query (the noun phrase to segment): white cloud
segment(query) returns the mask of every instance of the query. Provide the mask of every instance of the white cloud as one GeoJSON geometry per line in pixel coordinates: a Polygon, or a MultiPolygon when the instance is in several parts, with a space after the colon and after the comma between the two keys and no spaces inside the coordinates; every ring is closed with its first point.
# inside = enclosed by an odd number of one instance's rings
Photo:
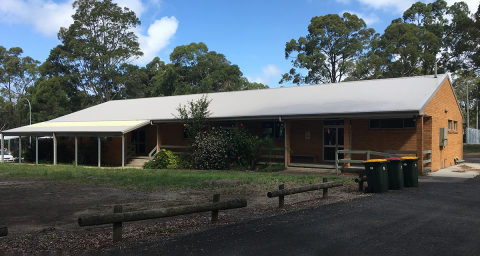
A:
{"type": "Polygon", "coordinates": [[[373,13],[368,14],[364,14],[353,11],[345,10],[340,13],[340,15],[343,15],[343,13],[347,12],[351,14],[354,14],[360,18],[362,18],[368,26],[369,25],[370,25],[379,21],[379,20],[378,16],[373,13]]]}
{"type": "MultiPolygon", "coordinates": [[[[50,37],[55,36],[61,27],[69,27],[73,20],[71,17],[75,11],[72,6],[73,0],[66,0],[61,3],[56,3],[51,0],[1,0],[0,9],[0,22],[11,24],[29,24],[33,26],[37,32],[50,37]]],[[[143,28],[142,26],[133,30],[139,38],[140,48],[144,52],[144,56],[135,62],[140,64],[144,64],[149,62],[156,56],[157,52],[166,47],[174,36],[178,27],[178,22],[176,18],[172,17],[164,17],[159,20],[155,20],[149,27],[147,31],[147,35],[142,35],[143,28]]],[[[135,12],[138,18],[146,11],[147,7],[143,4],[141,0],[112,0],[121,7],[126,7],[135,12]]],[[[160,9],[161,0],[149,0],[146,4],[160,9]]]]}
{"type": "Polygon", "coordinates": [[[173,16],[169,18],[164,16],[161,20],[157,20],[152,24],[151,24],[147,32],[147,37],[139,33],[136,33],[139,38],[140,47],[144,54],[144,56],[139,59],[135,62],[139,64],[145,64],[151,61],[157,54],[157,52],[166,47],[174,36],[178,27],[178,20],[173,16]]]}
{"type": "Polygon", "coordinates": [[[350,2],[350,0],[334,0],[337,2],[345,4],[349,4],[350,2]]]}
{"type": "Polygon", "coordinates": [[[3,22],[11,24],[32,24],[35,28],[36,31],[48,36],[55,36],[62,26],[67,26],[73,22],[71,16],[74,12],[72,5],[73,0],[69,0],[63,3],[55,3],[50,0],[47,1],[43,0],[4,0],[0,5],[0,22],[3,22]]]}
{"type": "Polygon", "coordinates": [[[271,79],[277,77],[281,75],[281,73],[280,69],[273,64],[268,64],[267,66],[262,68],[263,73],[257,76],[246,76],[249,81],[252,82],[263,83],[261,84],[268,85],[271,81],[271,79]]]}
{"type": "Polygon", "coordinates": [[[397,14],[403,14],[403,12],[409,8],[412,4],[416,2],[417,1],[407,0],[400,1],[384,0],[358,0],[361,4],[366,5],[371,8],[377,9],[381,9],[385,11],[389,11],[393,12],[397,14]]]}

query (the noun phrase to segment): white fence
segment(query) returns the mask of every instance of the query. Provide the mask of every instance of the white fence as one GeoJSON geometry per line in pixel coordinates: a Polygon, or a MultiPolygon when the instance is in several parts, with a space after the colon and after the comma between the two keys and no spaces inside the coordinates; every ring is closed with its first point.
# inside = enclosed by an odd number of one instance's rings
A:
{"type": "Polygon", "coordinates": [[[467,132],[466,141],[467,144],[476,144],[480,143],[480,130],[475,129],[471,128],[467,128],[467,132]]]}

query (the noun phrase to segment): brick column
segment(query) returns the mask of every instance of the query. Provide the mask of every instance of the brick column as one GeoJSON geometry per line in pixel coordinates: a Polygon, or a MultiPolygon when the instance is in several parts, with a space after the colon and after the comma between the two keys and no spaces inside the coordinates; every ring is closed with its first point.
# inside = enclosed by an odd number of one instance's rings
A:
{"type": "Polygon", "coordinates": [[[423,135],[424,130],[423,123],[423,117],[421,116],[417,116],[416,119],[416,130],[417,146],[416,145],[417,157],[419,158],[418,163],[418,171],[419,173],[423,173],[423,153],[424,149],[423,145],[423,141],[424,133],[423,135]]]}
{"type": "MultiPolygon", "coordinates": [[[[291,121],[289,120],[285,120],[286,131],[285,132],[285,146],[286,148],[290,148],[290,141],[291,121]]],[[[285,163],[287,168],[290,163],[290,152],[288,151],[286,151],[285,156],[286,156],[285,163]]]]}
{"type": "MultiPolygon", "coordinates": [[[[350,148],[350,131],[351,127],[350,124],[350,120],[349,118],[345,118],[344,121],[344,148],[345,150],[349,150],[350,148]]],[[[344,163],[343,166],[345,168],[350,167],[350,163],[344,163]]],[[[349,154],[345,154],[344,157],[345,158],[349,158],[349,154]]]]}

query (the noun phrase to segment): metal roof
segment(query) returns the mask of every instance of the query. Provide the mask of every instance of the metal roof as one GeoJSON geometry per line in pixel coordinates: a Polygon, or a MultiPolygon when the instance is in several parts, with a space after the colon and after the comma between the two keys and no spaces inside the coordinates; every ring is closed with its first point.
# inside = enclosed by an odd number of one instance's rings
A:
{"type": "MultiPolygon", "coordinates": [[[[210,118],[219,120],[224,119],[232,120],[259,119],[278,119],[309,118],[370,117],[409,116],[421,114],[428,103],[449,77],[443,73],[436,78],[432,75],[424,76],[401,78],[370,80],[280,88],[216,93],[208,93],[208,98],[211,102],[209,109],[212,114],[210,118]]],[[[110,128],[101,125],[81,126],[80,122],[132,121],[173,122],[179,106],[200,99],[203,94],[173,96],[110,101],[42,123],[50,125],[46,127],[39,124],[3,131],[6,135],[19,135],[19,132],[52,131],[55,126],[61,127],[57,132],[79,132],[108,131],[123,132],[131,129],[110,128]],[[65,123],[72,123],[68,127],[65,123]]]]}

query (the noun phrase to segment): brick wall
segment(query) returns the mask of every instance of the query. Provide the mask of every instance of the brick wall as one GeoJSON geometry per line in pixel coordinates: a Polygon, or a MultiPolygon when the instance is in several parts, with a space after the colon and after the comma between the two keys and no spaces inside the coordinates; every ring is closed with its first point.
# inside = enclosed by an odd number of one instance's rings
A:
{"type": "MultiPolygon", "coordinates": [[[[315,155],[317,162],[322,162],[322,150],[323,128],[323,120],[291,120],[290,123],[291,128],[290,131],[290,148],[292,151],[291,155],[315,155]],[[305,134],[307,131],[310,132],[310,139],[305,138],[305,134]]],[[[313,162],[313,158],[297,157],[292,157],[291,160],[293,162],[313,162]]]]}
{"type": "MultiPolygon", "coordinates": [[[[369,119],[353,119],[351,127],[352,131],[352,150],[369,150],[383,152],[386,150],[394,150],[417,151],[417,141],[416,130],[415,128],[401,129],[369,129],[369,119]]],[[[365,155],[353,154],[352,159],[360,160],[365,159],[365,155]]],[[[378,156],[372,155],[371,158],[385,158],[378,156]]]]}
{"type": "Polygon", "coordinates": [[[431,116],[430,120],[431,124],[431,141],[425,142],[423,143],[429,143],[432,151],[432,162],[431,167],[433,171],[453,165],[454,165],[454,157],[458,157],[459,159],[463,159],[463,127],[462,116],[455,99],[453,91],[448,80],[447,80],[426,107],[424,111],[426,115],[431,116]],[[439,145],[440,127],[448,128],[448,120],[457,121],[457,130],[449,130],[447,135],[448,143],[446,147],[441,148],[439,145]]]}

